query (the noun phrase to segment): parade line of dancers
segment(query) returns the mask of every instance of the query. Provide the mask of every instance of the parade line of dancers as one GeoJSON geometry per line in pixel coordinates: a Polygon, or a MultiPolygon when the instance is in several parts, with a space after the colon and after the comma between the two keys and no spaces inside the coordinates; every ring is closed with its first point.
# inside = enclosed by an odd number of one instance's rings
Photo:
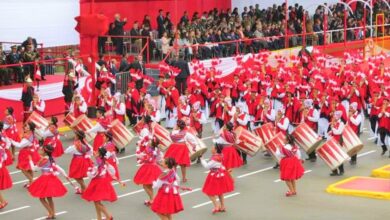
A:
{"type": "MultiPolygon", "coordinates": [[[[63,196],[68,192],[59,176],[63,177],[75,188],[75,192],[88,202],[94,202],[97,219],[114,219],[102,201],[114,202],[118,198],[111,182],[116,182],[124,186],[119,175],[117,154],[122,150],[115,142],[116,135],[112,123],[115,118],[125,124],[127,118],[139,138],[136,151],[137,162],[141,165],[133,178],[135,184],[142,185],[148,198],[144,203],[163,220],[172,219],[172,215],[184,210],[179,190],[192,190],[180,184],[188,182],[187,173],[192,161],[196,161],[209,171],[201,191],[213,202],[212,213],[227,212],[223,195],[235,190],[232,170],[247,164],[247,155],[252,156],[258,151],[276,160],[275,168],[280,167],[280,179],[286,182],[288,189],[285,196],[297,196],[296,181],[304,175],[303,160],[299,146],[307,153],[309,161],[314,162],[319,155],[332,170],[331,176],[344,175],[343,163],[351,157],[351,166],[356,164],[357,145],[343,153],[338,151],[350,142],[349,138],[360,135],[365,117],[369,117],[370,127],[376,143],[382,147],[382,156],[387,150],[390,127],[390,77],[389,70],[384,68],[383,61],[366,72],[361,69],[357,59],[350,64],[344,63],[327,71],[321,71],[322,65],[313,58],[303,57],[300,63],[293,67],[287,67],[281,61],[278,68],[271,68],[264,63],[249,71],[244,68],[235,72],[233,82],[221,82],[215,77],[216,71],[213,67],[207,69],[201,66],[188,80],[188,88],[180,95],[172,75],[166,73],[159,82],[160,104],[149,95],[144,87],[137,87],[139,79],[134,77],[126,94],[111,95],[109,81],[103,82],[98,96],[96,124],[87,130],[74,129],[74,143],[67,148],[63,147],[56,117],[52,117],[47,127],[38,127],[34,120],[29,118],[33,115],[43,115],[45,107],[44,102],[33,90],[23,89],[24,96],[31,96],[29,108],[25,110],[25,121],[21,137],[17,129],[12,106],[5,109],[6,116],[0,126],[0,209],[5,208],[8,204],[1,191],[12,188],[12,181],[7,168],[15,162],[28,181],[24,186],[33,198],[38,198],[47,211],[47,219],[56,219],[54,199],[63,196]],[[212,156],[207,160],[201,156],[207,148],[201,140],[203,128],[209,117],[213,118],[212,125],[214,132],[213,146],[208,146],[212,156]],[[73,155],[67,173],[55,161],[64,154],[73,155]],[[316,139],[307,148],[298,131],[302,124],[303,135],[316,139]],[[338,164],[325,159],[335,153],[340,154],[338,164]],[[42,174],[34,180],[34,173],[38,169],[42,174]],[[87,142],[90,134],[94,136],[92,145],[87,142]],[[161,126],[161,119],[165,115],[165,128],[161,126]],[[181,167],[181,179],[177,172],[177,167],[181,167]],[[88,185],[83,181],[87,177],[91,179],[88,185]],[[272,135],[260,135],[265,131],[272,135]],[[16,148],[19,152],[16,158],[16,148]]],[[[75,118],[86,115],[86,103],[82,96],[75,92],[67,110],[75,118]]],[[[72,73],[65,80],[72,80],[72,73]]]]}

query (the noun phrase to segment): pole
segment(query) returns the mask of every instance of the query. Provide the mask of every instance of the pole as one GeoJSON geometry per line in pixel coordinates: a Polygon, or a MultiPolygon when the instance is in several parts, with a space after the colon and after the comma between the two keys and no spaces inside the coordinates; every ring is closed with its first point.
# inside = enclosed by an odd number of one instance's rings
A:
{"type": "Polygon", "coordinates": [[[304,10],[303,19],[303,29],[302,42],[302,46],[306,46],[306,13],[304,10]]]}
{"type": "Polygon", "coordinates": [[[347,11],[345,7],[344,12],[344,47],[346,47],[347,35],[347,11]]]}
{"type": "Polygon", "coordinates": [[[324,40],[323,38],[324,49],[325,49],[326,43],[327,26],[328,26],[327,21],[327,17],[325,12],[324,14],[323,25],[324,37],[323,35],[324,40]]]}
{"type": "Polygon", "coordinates": [[[285,48],[288,48],[289,44],[288,46],[289,43],[288,34],[288,0],[285,0],[285,48]]]}

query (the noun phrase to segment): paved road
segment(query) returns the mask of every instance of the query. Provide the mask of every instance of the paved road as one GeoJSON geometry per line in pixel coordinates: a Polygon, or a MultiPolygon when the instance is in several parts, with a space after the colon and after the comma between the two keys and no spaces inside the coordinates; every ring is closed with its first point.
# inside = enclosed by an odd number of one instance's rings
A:
{"type": "MultiPolygon", "coordinates": [[[[316,163],[305,162],[306,175],[298,182],[298,197],[285,198],[286,187],[284,183],[279,181],[279,171],[272,169],[274,162],[271,158],[266,158],[260,153],[253,158],[249,158],[248,165],[234,171],[236,190],[226,196],[227,212],[211,215],[212,206],[206,196],[200,191],[206,176],[205,169],[196,163],[189,170],[188,175],[189,181],[186,185],[195,189],[190,192],[183,192],[182,198],[185,210],[179,214],[175,215],[173,219],[197,220],[202,219],[206,220],[211,219],[235,220],[240,219],[250,220],[265,219],[337,219],[348,220],[385,219],[390,216],[390,210],[387,201],[327,194],[325,190],[328,185],[344,178],[357,175],[368,176],[373,169],[390,163],[390,158],[380,156],[381,149],[368,140],[369,134],[367,130],[361,135],[365,146],[361,152],[356,167],[345,163],[346,174],[342,177],[329,177],[330,170],[319,158],[316,163]]],[[[141,220],[158,219],[156,215],[142,204],[146,196],[140,187],[131,182],[137,168],[135,156],[135,141],[134,139],[124,154],[120,155],[120,175],[127,184],[125,188],[115,185],[119,200],[112,204],[107,204],[109,210],[113,213],[114,219],[141,220]]],[[[9,203],[8,207],[0,212],[0,219],[24,220],[39,219],[45,216],[45,211],[37,199],[32,198],[23,187],[25,180],[24,176],[12,166],[10,170],[15,186],[10,190],[3,192],[9,203]]],[[[88,220],[96,218],[93,203],[88,203],[73,193],[72,187],[67,183],[69,192],[66,196],[55,200],[58,219],[68,220],[73,219],[88,220]]],[[[209,147],[212,143],[211,128],[209,124],[205,126],[204,141],[209,147]]],[[[67,170],[70,160],[69,156],[65,155],[56,162],[67,170]]],[[[71,145],[73,133],[66,133],[63,142],[65,147],[71,145]]],[[[206,158],[211,155],[207,151],[206,158]]]]}

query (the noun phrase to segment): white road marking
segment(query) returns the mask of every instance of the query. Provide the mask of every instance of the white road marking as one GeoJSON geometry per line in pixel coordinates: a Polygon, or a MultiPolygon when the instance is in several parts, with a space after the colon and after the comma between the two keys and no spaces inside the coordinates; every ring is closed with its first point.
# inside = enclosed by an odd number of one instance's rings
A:
{"type": "Polygon", "coordinates": [[[11,174],[9,175],[18,174],[16,173],[21,173],[21,171],[14,171],[9,173],[11,174]]]}
{"type": "Polygon", "coordinates": [[[2,215],[13,212],[28,208],[30,208],[30,206],[25,206],[17,208],[2,212],[0,212],[0,215],[2,215]]]}
{"type": "Polygon", "coordinates": [[[210,136],[200,139],[203,141],[204,140],[211,139],[215,136],[210,136]]]}
{"type": "MultiPolygon", "coordinates": [[[[273,182],[275,183],[283,181],[280,179],[278,179],[273,182]]],[[[304,171],[304,173],[309,173],[313,171],[311,170],[308,170],[304,171]]]]}
{"type": "Polygon", "coordinates": [[[259,173],[273,169],[273,167],[268,167],[266,168],[252,172],[238,176],[237,178],[241,178],[253,175],[259,173]]]}
{"type": "MultiPolygon", "coordinates": [[[[124,183],[132,181],[132,179],[126,179],[121,181],[123,182],[121,183],[124,183]]],[[[116,182],[112,184],[114,186],[119,184],[120,183],[116,182]]]]}
{"type": "Polygon", "coordinates": [[[133,155],[122,156],[124,157],[119,157],[118,160],[120,160],[128,158],[134,157],[137,155],[135,154],[131,154],[133,155]]]}
{"type": "MultiPolygon", "coordinates": [[[[68,211],[64,211],[56,213],[55,214],[56,217],[60,215],[66,214],[67,212],[68,211]]],[[[47,218],[47,216],[43,216],[45,217],[42,217],[34,219],[35,220],[43,220],[47,218]]]]}
{"type": "Polygon", "coordinates": [[[365,156],[372,153],[376,152],[378,150],[373,150],[363,153],[357,155],[358,158],[361,157],[365,156]]]}
{"type": "MultiPolygon", "coordinates": [[[[16,185],[28,182],[30,180],[23,180],[21,181],[13,182],[13,185],[16,185]]],[[[36,177],[34,178],[32,179],[34,180],[38,178],[36,177]]]]}
{"type": "Polygon", "coordinates": [[[378,138],[375,136],[374,137],[370,137],[366,139],[368,140],[372,140],[378,138]]]}
{"type": "Polygon", "coordinates": [[[135,194],[140,193],[144,191],[142,188],[141,190],[137,190],[129,193],[123,194],[118,196],[118,198],[120,198],[128,196],[135,194]]]}
{"type": "Polygon", "coordinates": [[[187,191],[179,194],[182,196],[187,195],[201,190],[201,188],[197,188],[193,189],[191,191],[187,191]]]}
{"type": "MultiPolygon", "coordinates": [[[[195,208],[193,209],[198,208],[212,203],[211,201],[207,201],[209,202],[205,202],[194,206],[191,208],[195,208]]],[[[226,199],[231,197],[236,196],[240,194],[240,192],[235,192],[237,193],[230,194],[224,197],[226,199]]],[[[217,200],[219,200],[218,198],[217,200]]]]}

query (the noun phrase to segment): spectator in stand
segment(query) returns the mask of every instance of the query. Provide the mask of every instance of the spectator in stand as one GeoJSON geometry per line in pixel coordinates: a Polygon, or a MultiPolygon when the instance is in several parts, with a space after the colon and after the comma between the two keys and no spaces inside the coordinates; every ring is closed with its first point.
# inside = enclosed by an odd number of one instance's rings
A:
{"type": "MultiPolygon", "coordinates": [[[[127,18],[124,18],[121,22],[121,18],[119,13],[115,14],[115,20],[113,24],[112,29],[111,31],[113,36],[123,36],[124,34],[124,27],[127,22],[127,18]]],[[[113,41],[115,45],[117,55],[118,54],[123,54],[123,38],[121,37],[119,37],[115,39],[115,42],[113,41]]]]}
{"type": "Polygon", "coordinates": [[[37,43],[36,39],[29,36],[22,44],[22,48],[23,47],[26,49],[28,45],[32,45],[32,49],[33,51],[37,51],[37,43]]]}
{"type": "Polygon", "coordinates": [[[140,38],[141,34],[141,30],[139,29],[139,25],[138,21],[135,21],[131,30],[130,30],[131,42],[133,44],[135,44],[138,52],[141,51],[142,47],[142,38],[140,38]]]}
{"type": "Polygon", "coordinates": [[[151,28],[151,24],[150,17],[149,15],[145,15],[142,23],[142,26],[145,27],[147,26],[151,28]]]}
{"type": "Polygon", "coordinates": [[[163,34],[161,39],[162,55],[164,59],[167,55],[170,49],[170,40],[171,40],[168,36],[167,32],[163,32],[163,34]]]}
{"type": "MultiPolygon", "coordinates": [[[[143,56],[141,55],[137,55],[139,56],[135,57],[135,61],[134,62],[130,64],[129,68],[130,70],[132,69],[140,72],[141,75],[146,75],[145,68],[143,61],[143,56]]],[[[140,90],[143,86],[143,78],[142,78],[136,81],[136,89],[140,90]]]]}
{"type": "Polygon", "coordinates": [[[119,72],[123,72],[128,70],[129,65],[128,60],[128,55],[129,54],[126,53],[122,54],[122,56],[121,61],[119,67],[119,72]]]}
{"type": "MultiPolygon", "coordinates": [[[[35,50],[34,52],[33,46],[32,44],[28,44],[26,47],[26,51],[23,54],[22,62],[35,62],[39,60],[39,52],[38,54],[35,50]]],[[[34,74],[37,69],[37,64],[25,64],[24,66],[24,70],[25,76],[29,76],[33,81],[34,79],[34,74]]]]}
{"type": "Polygon", "coordinates": [[[180,69],[181,70],[179,74],[177,75],[175,79],[176,83],[176,87],[181,95],[183,95],[187,88],[187,79],[190,74],[188,63],[189,62],[185,61],[183,56],[176,55],[175,59],[171,64],[171,65],[180,69]]]}
{"type": "Polygon", "coordinates": [[[171,20],[171,17],[170,12],[166,12],[166,16],[164,20],[165,28],[166,31],[167,29],[168,33],[168,34],[172,34],[171,33],[173,29],[173,24],[171,20]]]}
{"type": "Polygon", "coordinates": [[[157,21],[158,38],[161,38],[164,31],[163,25],[164,27],[164,20],[165,20],[163,15],[163,11],[161,8],[159,11],[159,14],[156,19],[157,21]]]}
{"type": "Polygon", "coordinates": [[[13,71],[15,80],[16,82],[20,83],[24,82],[24,76],[23,76],[21,60],[22,60],[21,54],[17,51],[17,46],[15,45],[14,44],[11,48],[11,52],[7,55],[6,59],[6,63],[9,64],[19,64],[21,65],[9,67],[13,71]]]}
{"type": "MultiPolygon", "coordinates": [[[[5,68],[0,68],[0,85],[10,85],[10,73],[11,69],[7,67],[5,68]]],[[[2,51],[2,47],[0,44],[0,65],[5,65],[6,63],[6,54],[2,51]]]]}
{"type": "Polygon", "coordinates": [[[186,11],[184,11],[184,13],[180,20],[180,23],[185,23],[183,24],[188,25],[189,21],[188,12],[186,11]]]}

